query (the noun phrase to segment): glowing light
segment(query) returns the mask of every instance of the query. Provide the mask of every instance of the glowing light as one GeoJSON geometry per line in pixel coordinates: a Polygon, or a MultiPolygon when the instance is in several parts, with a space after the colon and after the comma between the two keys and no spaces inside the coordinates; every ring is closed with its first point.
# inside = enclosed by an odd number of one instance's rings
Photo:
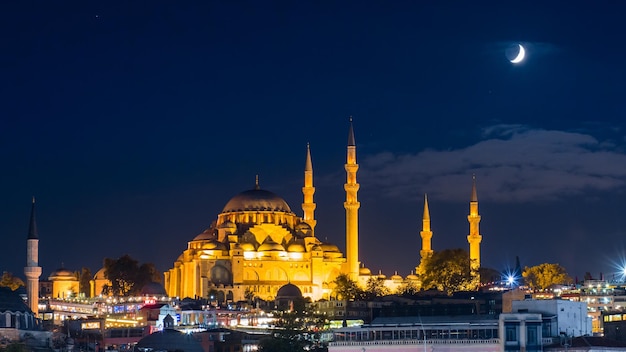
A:
{"type": "Polygon", "coordinates": [[[513,275],[509,275],[506,280],[508,285],[513,285],[515,282],[516,281],[514,276],[513,275]]]}

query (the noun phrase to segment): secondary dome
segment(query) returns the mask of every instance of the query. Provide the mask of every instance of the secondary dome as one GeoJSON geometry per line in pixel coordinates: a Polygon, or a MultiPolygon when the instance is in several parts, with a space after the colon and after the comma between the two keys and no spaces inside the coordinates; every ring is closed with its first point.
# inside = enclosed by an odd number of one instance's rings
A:
{"type": "Polygon", "coordinates": [[[232,198],[230,200],[225,206],[222,211],[222,213],[227,213],[247,211],[273,211],[290,213],[292,212],[289,206],[283,198],[271,192],[257,188],[240,193],[232,198]]]}
{"type": "Polygon", "coordinates": [[[263,243],[258,249],[259,252],[270,251],[285,251],[284,247],[282,245],[270,240],[263,243]]]}
{"type": "Polygon", "coordinates": [[[306,251],[304,246],[303,244],[298,242],[294,242],[287,247],[287,251],[290,252],[304,252],[306,251]]]}
{"type": "Polygon", "coordinates": [[[184,333],[171,329],[164,329],[163,331],[155,332],[142,338],[137,344],[136,347],[140,350],[173,351],[204,352],[201,344],[194,335],[184,333]]]}
{"type": "Polygon", "coordinates": [[[50,278],[58,278],[56,279],[65,278],[75,278],[75,277],[74,273],[67,269],[63,268],[60,268],[50,274],[50,278]]]}
{"type": "Polygon", "coordinates": [[[295,285],[290,283],[288,283],[279,288],[277,292],[276,297],[277,299],[282,298],[297,298],[302,297],[302,293],[300,289],[295,285]]]}

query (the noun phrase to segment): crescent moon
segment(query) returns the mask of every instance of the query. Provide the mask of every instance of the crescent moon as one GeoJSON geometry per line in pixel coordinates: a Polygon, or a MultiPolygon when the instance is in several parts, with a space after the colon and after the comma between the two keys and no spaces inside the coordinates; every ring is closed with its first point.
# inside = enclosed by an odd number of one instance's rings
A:
{"type": "Polygon", "coordinates": [[[519,63],[524,60],[525,55],[525,51],[524,47],[520,44],[518,44],[519,48],[519,51],[516,57],[512,60],[509,61],[512,63],[519,63]]]}

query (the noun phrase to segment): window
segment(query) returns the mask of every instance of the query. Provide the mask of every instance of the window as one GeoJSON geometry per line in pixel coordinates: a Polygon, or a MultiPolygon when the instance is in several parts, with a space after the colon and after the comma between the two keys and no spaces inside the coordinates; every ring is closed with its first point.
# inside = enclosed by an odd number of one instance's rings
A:
{"type": "Polygon", "coordinates": [[[506,326],[506,341],[517,341],[516,327],[514,326],[506,326]]]}
{"type": "Polygon", "coordinates": [[[537,343],[537,328],[533,326],[527,326],[527,345],[536,345],[537,343]]]}

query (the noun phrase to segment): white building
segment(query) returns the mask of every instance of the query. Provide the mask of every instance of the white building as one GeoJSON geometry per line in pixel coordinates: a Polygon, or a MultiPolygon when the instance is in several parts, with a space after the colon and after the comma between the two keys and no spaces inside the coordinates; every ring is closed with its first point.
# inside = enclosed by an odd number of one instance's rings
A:
{"type": "Polygon", "coordinates": [[[512,313],[541,313],[545,316],[555,316],[556,318],[551,324],[544,326],[544,337],[555,337],[561,334],[572,337],[592,335],[592,320],[587,311],[587,304],[584,302],[577,302],[566,300],[555,299],[549,300],[537,300],[527,299],[527,300],[512,301],[512,313]]]}

